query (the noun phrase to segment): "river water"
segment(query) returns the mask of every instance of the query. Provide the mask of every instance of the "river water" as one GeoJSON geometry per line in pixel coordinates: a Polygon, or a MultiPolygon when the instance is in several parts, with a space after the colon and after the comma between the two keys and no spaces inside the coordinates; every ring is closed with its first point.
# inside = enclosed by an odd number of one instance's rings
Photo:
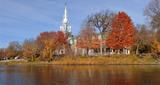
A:
{"type": "Polygon", "coordinates": [[[45,65],[0,65],[0,85],[160,85],[160,66],[154,66],[149,65],[141,66],[123,65],[125,66],[120,65],[120,66],[115,65],[105,66],[63,66],[45,65]]]}

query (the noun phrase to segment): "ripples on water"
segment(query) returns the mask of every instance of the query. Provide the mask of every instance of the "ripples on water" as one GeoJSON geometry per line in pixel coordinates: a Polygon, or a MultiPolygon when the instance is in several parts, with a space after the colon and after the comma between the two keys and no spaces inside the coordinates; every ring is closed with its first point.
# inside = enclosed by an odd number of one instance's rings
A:
{"type": "Polygon", "coordinates": [[[19,65],[7,66],[1,65],[0,68],[0,85],[160,85],[160,66],[63,66],[43,65],[19,65]]]}

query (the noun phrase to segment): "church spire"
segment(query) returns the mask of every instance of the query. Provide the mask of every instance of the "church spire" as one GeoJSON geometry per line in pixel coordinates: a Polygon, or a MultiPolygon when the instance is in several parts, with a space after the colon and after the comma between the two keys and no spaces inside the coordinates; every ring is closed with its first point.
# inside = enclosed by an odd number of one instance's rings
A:
{"type": "Polygon", "coordinates": [[[69,33],[71,33],[71,27],[69,23],[67,11],[67,3],[65,3],[64,14],[62,22],[62,25],[60,27],[60,31],[61,31],[68,34],[69,33]]]}
{"type": "Polygon", "coordinates": [[[64,19],[68,20],[67,11],[67,3],[65,3],[65,7],[64,14],[64,19]]]}

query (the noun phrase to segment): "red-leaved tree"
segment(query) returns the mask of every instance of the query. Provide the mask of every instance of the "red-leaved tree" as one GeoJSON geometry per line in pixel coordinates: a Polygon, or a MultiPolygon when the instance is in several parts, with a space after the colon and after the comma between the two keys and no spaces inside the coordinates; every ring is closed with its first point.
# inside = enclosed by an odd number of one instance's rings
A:
{"type": "Polygon", "coordinates": [[[134,44],[135,30],[135,28],[130,17],[124,12],[119,12],[114,19],[112,23],[112,30],[108,37],[107,41],[106,42],[107,46],[110,48],[117,50],[130,47],[131,46],[134,44]]]}

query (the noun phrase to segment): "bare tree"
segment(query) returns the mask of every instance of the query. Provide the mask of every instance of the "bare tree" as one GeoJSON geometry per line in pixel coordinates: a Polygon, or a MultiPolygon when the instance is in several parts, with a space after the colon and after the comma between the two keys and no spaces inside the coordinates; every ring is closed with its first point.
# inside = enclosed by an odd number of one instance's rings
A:
{"type": "Polygon", "coordinates": [[[88,17],[87,24],[91,26],[95,29],[99,29],[98,30],[100,34],[101,39],[100,42],[100,46],[101,56],[103,53],[102,51],[103,49],[102,39],[103,41],[103,35],[105,32],[109,32],[111,29],[112,21],[115,15],[114,13],[108,10],[107,11],[103,11],[95,14],[88,17]]]}
{"type": "Polygon", "coordinates": [[[160,0],[151,0],[151,1],[146,8],[144,12],[145,15],[149,18],[150,22],[151,25],[153,29],[155,29],[160,30],[160,0]]]}
{"type": "Polygon", "coordinates": [[[14,41],[12,42],[10,42],[8,47],[6,49],[6,56],[9,58],[13,58],[17,56],[19,56],[19,54],[22,49],[22,46],[18,43],[20,42],[14,41]]]}

